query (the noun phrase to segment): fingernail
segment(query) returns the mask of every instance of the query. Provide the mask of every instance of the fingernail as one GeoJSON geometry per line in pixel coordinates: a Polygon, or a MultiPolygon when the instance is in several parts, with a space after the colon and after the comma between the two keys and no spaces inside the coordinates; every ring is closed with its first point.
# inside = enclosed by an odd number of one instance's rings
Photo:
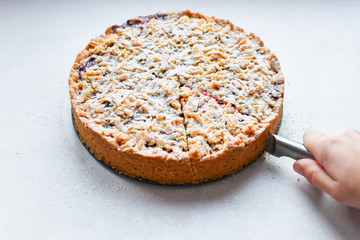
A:
{"type": "Polygon", "coordinates": [[[303,175],[303,171],[301,167],[299,165],[295,164],[294,167],[295,172],[296,172],[301,175],[303,175]]]}

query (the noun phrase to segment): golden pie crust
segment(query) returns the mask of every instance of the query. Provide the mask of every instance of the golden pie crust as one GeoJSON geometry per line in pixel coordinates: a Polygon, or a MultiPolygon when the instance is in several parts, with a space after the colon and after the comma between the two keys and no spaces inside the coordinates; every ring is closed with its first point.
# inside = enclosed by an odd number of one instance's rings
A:
{"type": "Polygon", "coordinates": [[[162,13],[131,19],[124,24],[109,27],[104,34],[94,39],[79,53],[71,70],[69,81],[69,88],[75,127],[81,140],[97,158],[125,175],[166,184],[198,183],[219,178],[234,173],[256,159],[264,150],[266,140],[270,132],[275,134],[281,121],[284,86],[284,78],[277,58],[256,35],[246,33],[226,20],[206,16],[188,11],[162,13]]]}

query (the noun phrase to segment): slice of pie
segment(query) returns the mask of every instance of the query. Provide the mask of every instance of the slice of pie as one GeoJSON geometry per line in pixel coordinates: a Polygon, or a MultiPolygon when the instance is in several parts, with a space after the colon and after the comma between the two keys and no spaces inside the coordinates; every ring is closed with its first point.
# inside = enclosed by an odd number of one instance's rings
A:
{"type": "Polygon", "coordinates": [[[109,27],[103,35],[91,40],[87,47],[79,53],[71,70],[69,81],[70,94],[75,127],[81,140],[96,157],[127,176],[168,184],[198,183],[232,174],[258,157],[263,151],[269,132],[275,133],[281,120],[284,85],[284,80],[277,57],[253,34],[248,34],[228,21],[185,11],[162,13],[128,20],[125,24],[109,27]]]}

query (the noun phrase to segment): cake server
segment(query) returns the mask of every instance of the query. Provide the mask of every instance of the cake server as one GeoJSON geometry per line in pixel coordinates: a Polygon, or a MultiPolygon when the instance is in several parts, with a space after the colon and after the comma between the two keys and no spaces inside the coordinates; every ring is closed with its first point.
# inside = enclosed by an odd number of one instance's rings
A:
{"type": "Polygon", "coordinates": [[[289,140],[274,134],[270,134],[269,138],[267,139],[265,147],[265,151],[277,157],[285,156],[288,157],[298,160],[302,158],[308,158],[315,159],[315,157],[307,150],[303,144],[289,140]]]}

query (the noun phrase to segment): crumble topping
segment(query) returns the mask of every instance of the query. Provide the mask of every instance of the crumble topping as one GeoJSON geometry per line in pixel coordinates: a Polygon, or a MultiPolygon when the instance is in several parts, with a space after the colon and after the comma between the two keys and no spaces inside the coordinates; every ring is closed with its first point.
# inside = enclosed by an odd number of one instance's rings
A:
{"type": "Polygon", "coordinates": [[[168,13],[136,18],[120,26],[116,25],[109,28],[104,35],[90,42],[86,54],[75,69],[78,75],[74,86],[75,94],[73,104],[94,130],[99,132],[118,145],[120,150],[131,149],[145,155],[160,155],[179,160],[198,159],[215,154],[235,145],[244,145],[255,136],[257,131],[261,131],[279,114],[283,92],[283,78],[277,58],[265,47],[260,39],[225,21],[212,18],[198,17],[182,13],[168,13]]]}

